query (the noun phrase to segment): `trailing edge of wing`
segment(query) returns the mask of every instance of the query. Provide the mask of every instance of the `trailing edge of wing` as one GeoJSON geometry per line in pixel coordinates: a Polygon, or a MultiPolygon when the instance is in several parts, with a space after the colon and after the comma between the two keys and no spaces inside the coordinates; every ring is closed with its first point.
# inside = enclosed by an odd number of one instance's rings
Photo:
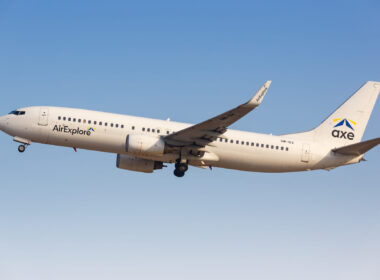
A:
{"type": "Polygon", "coordinates": [[[345,155],[359,156],[362,155],[379,144],[380,144],[380,138],[375,138],[377,139],[374,139],[350,145],[335,149],[332,150],[333,152],[345,155]]]}

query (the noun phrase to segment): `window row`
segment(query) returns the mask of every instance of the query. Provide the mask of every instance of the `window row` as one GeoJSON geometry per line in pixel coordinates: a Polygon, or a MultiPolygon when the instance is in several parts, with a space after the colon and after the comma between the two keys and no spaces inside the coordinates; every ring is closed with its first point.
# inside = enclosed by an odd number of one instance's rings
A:
{"type": "MultiPolygon", "coordinates": [[[[255,147],[267,148],[284,151],[289,151],[288,147],[258,143],[251,142],[247,141],[234,140],[232,139],[218,138],[220,142],[231,143],[255,147]]],[[[122,123],[121,125],[117,124],[100,121],[84,120],[86,119],[68,117],[64,117],[58,116],[58,120],[60,120],[72,122],[79,123],[102,126],[104,125],[106,128],[109,124],[110,127],[120,128],[119,127],[122,129],[125,127],[122,123]]],[[[142,127],[142,131],[145,132],[157,133],[161,133],[161,129],[148,128],[142,127]]],[[[167,136],[171,133],[168,129],[166,132],[167,136]]],[[[131,126],[132,130],[135,130],[135,126],[131,126]]],[[[24,113],[26,112],[21,112],[24,113]]]]}
{"type": "Polygon", "coordinates": [[[240,141],[238,140],[218,138],[219,140],[219,142],[232,143],[254,147],[268,148],[278,150],[284,151],[289,151],[289,148],[287,147],[282,146],[265,144],[261,143],[257,143],[246,141],[240,141]]]}
{"type": "MultiPolygon", "coordinates": [[[[108,126],[112,127],[124,129],[122,128],[126,127],[122,124],[117,124],[100,121],[84,120],[86,119],[67,117],[63,117],[59,116],[58,119],[59,120],[67,121],[76,123],[80,123],[94,125],[103,126],[103,125],[107,127],[108,126]]],[[[136,127],[132,126],[132,130],[136,129],[134,128],[136,127]]]]}
{"type": "MultiPolygon", "coordinates": [[[[148,128],[142,127],[142,131],[145,132],[160,133],[161,133],[161,129],[157,128],[157,129],[152,128],[148,128]]],[[[169,135],[171,132],[168,130],[166,130],[166,134],[169,135]]]]}
{"type": "MultiPolygon", "coordinates": [[[[69,117],[64,117],[58,116],[58,120],[68,121],[70,122],[79,123],[102,126],[108,126],[112,127],[119,128],[119,127],[123,129],[125,127],[122,123],[121,125],[117,124],[100,121],[85,120],[85,119],[69,117]]],[[[142,131],[144,132],[161,133],[161,129],[149,128],[142,127],[142,131]]],[[[135,130],[135,126],[131,126],[132,130],[135,130]]],[[[169,136],[170,132],[168,129],[166,132],[169,136]]]]}
{"type": "Polygon", "coordinates": [[[145,131],[148,132],[157,133],[161,133],[161,130],[160,129],[148,128],[142,127],[142,131],[145,132],[145,131]]]}

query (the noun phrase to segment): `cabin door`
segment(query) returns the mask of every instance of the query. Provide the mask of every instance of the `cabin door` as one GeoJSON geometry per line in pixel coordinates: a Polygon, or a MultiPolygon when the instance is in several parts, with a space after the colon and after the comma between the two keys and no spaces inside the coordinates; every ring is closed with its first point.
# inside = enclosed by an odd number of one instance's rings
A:
{"type": "Polygon", "coordinates": [[[310,161],[310,157],[311,153],[310,146],[309,144],[304,143],[302,147],[302,152],[301,161],[307,163],[310,161]]]}
{"type": "Polygon", "coordinates": [[[49,109],[47,108],[41,108],[40,111],[39,116],[39,120],[38,125],[43,126],[47,126],[48,124],[49,113],[49,109]]]}

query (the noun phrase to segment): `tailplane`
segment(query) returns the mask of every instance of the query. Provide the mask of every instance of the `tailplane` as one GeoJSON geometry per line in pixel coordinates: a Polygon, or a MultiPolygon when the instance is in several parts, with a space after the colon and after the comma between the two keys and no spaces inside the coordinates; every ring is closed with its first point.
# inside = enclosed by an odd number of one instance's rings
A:
{"type": "Polygon", "coordinates": [[[375,138],[377,139],[374,139],[350,145],[335,149],[332,150],[333,152],[338,153],[344,155],[359,156],[364,154],[371,149],[380,144],[380,138],[375,138]]]}

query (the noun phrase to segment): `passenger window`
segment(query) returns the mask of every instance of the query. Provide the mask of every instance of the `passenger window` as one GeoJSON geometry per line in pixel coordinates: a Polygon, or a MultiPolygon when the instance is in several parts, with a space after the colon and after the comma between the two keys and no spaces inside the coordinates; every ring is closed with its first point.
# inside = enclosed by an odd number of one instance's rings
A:
{"type": "Polygon", "coordinates": [[[108,123],[106,122],[105,121],[104,126],[108,126],[108,123]]]}
{"type": "Polygon", "coordinates": [[[264,144],[261,144],[261,147],[264,148],[264,144]]]}
{"type": "Polygon", "coordinates": [[[145,128],[143,126],[142,131],[145,131],[145,128]]]}
{"type": "Polygon", "coordinates": [[[115,124],[115,127],[118,128],[120,126],[117,124],[115,124]]]}
{"type": "Polygon", "coordinates": [[[76,122],[76,120],[77,119],[73,118],[73,122],[76,122]]]}
{"type": "Polygon", "coordinates": [[[68,121],[71,121],[71,118],[68,118],[68,121]]]}
{"type": "Polygon", "coordinates": [[[81,123],[81,119],[78,119],[78,123],[81,123]]]}
{"type": "Polygon", "coordinates": [[[266,145],[266,148],[269,148],[269,145],[266,145]]]}
{"type": "Polygon", "coordinates": [[[61,120],[61,117],[59,115],[58,120],[61,120]]]}
{"type": "Polygon", "coordinates": [[[88,124],[91,124],[93,122],[90,120],[89,119],[88,124]]]}
{"type": "Polygon", "coordinates": [[[274,145],[273,146],[272,144],[271,149],[274,149],[274,145]]]}
{"type": "Polygon", "coordinates": [[[244,141],[241,141],[241,144],[244,145],[244,141]]]}
{"type": "Polygon", "coordinates": [[[160,130],[158,128],[157,133],[160,133],[160,130]]]}
{"type": "Polygon", "coordinates": [[[225,139],[225,143],[228,143],[228,139],[225,139]]]}
{"type": "Polygon", "coordinates": [[[86,122],[85,118],[83,121],[84,125],[86,122]]]}
{"type": "Polygon", "coordinates": [[[249,146],[249,142],[246,142],[246,145],[249,146]]]}
{"type": "Polygon", "coordinates": [[[235,141],[231,140],[230,139],[230,143],[233,143],[235,141]]]}
{"type": "Polygon", "coordinates": [[[254,144],[255,143],[251,142],[251,146],[254,146],[254,144]]]}
{"type": "Polygon", "coordinates": [[[112,123],[109,125],[112,127],[115,125],[112,123]]]}
{"type": "Polygon", "coordinates": [[[261,145],[258,143],[256,143],[256,147],[259,147],[261,145]]]}
{"type": "Polygon", "coordinates": [[[94,125],[98,124],[97,123],[97,121],[94,121],[94,125]]]}
{"type": "Polygon", "coordinates": [[[102,122],[99,122],[99,126],[102,126],[102,122]]]}
{"type": "Polygon", "coordinates": [[[167,131],[167,135],[168,134],[171,132],[167,131]]]}
{"type": "Polygon", "coordinates": [[[63,120],[66,121],[66,117],[63,117],[63,120]]]}
{"type": "Polygon", "coordinates": [[[289,149],[290,148],[286,147],[286,151],[289,151],[289,149]]]}
{"type": "Polygon", "coordinates": [[[239,140],[236,140],[236,144],[239,144],[239,140]]]}
{"type": "Polygon", "coordinates": [[[279,148],[279,146],[276,146],[276,150],[280,149],[279,148]]]}
{"type": "Polygon", "coordinates": [[[150,132],[150,128],[147,128],[147,132],[150,132]]]}
{"type": "Polygon", "coordinates": [[[136,129],[135,128],[135,126],[132,126],[132,130],[136,129]]]}
{"type": "Polygon", "coordinates": [[[155,133],[155,129],[152,129],[152,132],[155,133]]]}
{"type": "Polygon", "coordinates": [[[281,147],[282,152],[284,149],[284,147],[281,147]]]}
{"type": "Polygon", "coordinates": [[[121,125],[122,130],[124,127],[124,125],[121,125]]]}

